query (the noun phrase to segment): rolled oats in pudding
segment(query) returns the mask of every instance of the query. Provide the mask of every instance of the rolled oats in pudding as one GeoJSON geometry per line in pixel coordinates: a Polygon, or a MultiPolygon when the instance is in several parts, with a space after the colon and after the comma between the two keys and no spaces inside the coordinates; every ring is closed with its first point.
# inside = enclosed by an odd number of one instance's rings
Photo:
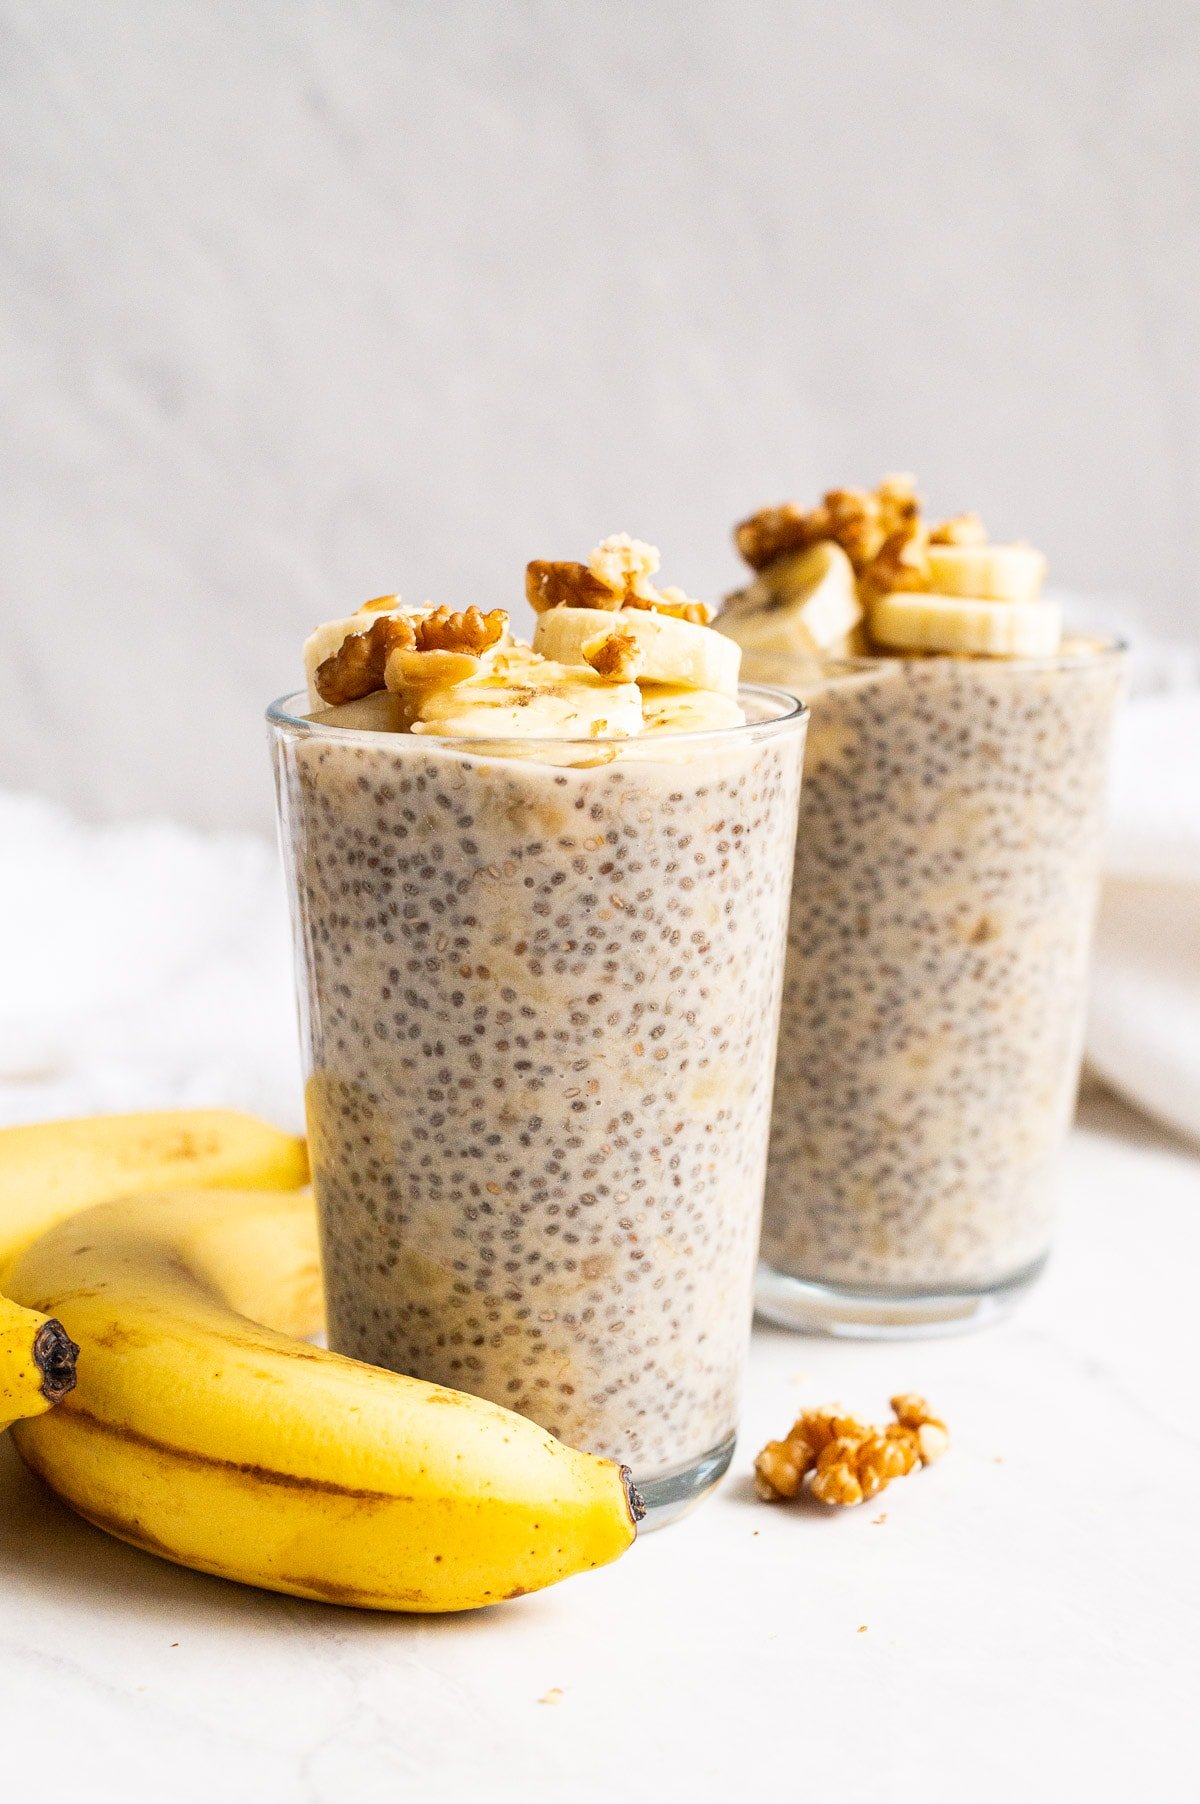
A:
{"type": "Polygon", "coordinates": [[[527,589],[538,615],[533,647],[514,642],[507,623],[404,609],[397,598],[317,631],[307,648],[310,718],[277,732],[277,772],[306,1008],[307,1109],[322,1235],[330,1342],[339,1351],[489,1397],[528,1415],[568,1442],[630,1462],[640,1482],[697,1462],[732,1436],[752,1307],[803,724],[788,702],[738,691],[738,649],[708,627],[705,608],[655,584],[656,553],[619,536],[582,564],[531,564],[527,589]]]}
{"type": "Polygon", "coordinates": [[[1040,596],[1045,560],[1028,545],[994,546],[973,514],[927,528],[910,478],[888,478],[876,492],[833,491],[816,509],[770,508],[742,524],[735,536],[756,576],[728,605],[720,625],[743,646],[746,675],[795,687],[812,708],[789,936],[763,1235],[764,1295],[769,1311],[810,1324],[800,1302],[793,1318],[773,1276],[879,1296],[983,1290],[1037,1269],[1050,1241],[1060,1152],[1073,1109],[1081,1054],[1089,945],[1097,890],[1106,754],[1121,665],[1112,647],[1062,636],[1058,607],[1040,596]]]}

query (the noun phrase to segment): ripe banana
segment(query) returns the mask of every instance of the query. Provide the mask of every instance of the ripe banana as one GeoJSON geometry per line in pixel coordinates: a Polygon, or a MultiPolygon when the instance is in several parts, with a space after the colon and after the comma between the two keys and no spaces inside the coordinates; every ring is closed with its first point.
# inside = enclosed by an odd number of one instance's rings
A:
{"type": "Polygon", "coordinates": [[[547,658],[572,667],[586,667],[585,649],[617,632],[629,635],[643,656],[637,680],[642,683],[663,683],[737,698],[740,655],[737,646],[705,626],[647,609],[625,608],[608,612],[590,608],[558,606],[538,615],[532,648],[547,658]]]}
{"type": "Polygon", "coordinates": [[[1013,657],[1051,656],[1059,650],[1061,635],[1061,613],[1057,605],[1044,601],[1022,602],[963,599],[953,596],[905,591],[883,596],[870,610],[870,634],[875,641],[891,649],[1013,657]]]}
{"type": "Polygon", "coordinates": [[[494,660],[478,677],[418,697],[411,732],[469,738],[618,738],[638,734],[642,728],[642,706],[637,683],[607,681],[586,667],[574,668],[552,661],[531,657],[527,651],[523,658],[494,660]]]}
{"type": "Polygon", "coordinates": [[[14,1420],[43,1414],[75,1387],[75,1360],[79,1350],[58,1322],[0,1296],[0,1433],[14,1420]]]}
{"type": "Polygon", "coordinates": [[[188,1110],[63,1120],[0,1130],[0,1280],[7,1263],[23,1245],[65,1217],[102,1200],[133,1191],[198,1186],[293,1188],[308,1181],[305,1143],[245,1114],[221,1110],[188,1110]]]}
{"type": "Polygon", "coordinates": [[[56,1411],[15,1425],[14,1438],[25,1463],[81,1515],[125,1541],[177,1563],[282,1592],[380,1610],[445,1611],[474,1608],[536,1589],[616,1558],[633,1541],[638,1503],[622,1467],[567,1448],[527,1420],[479,1399],[357,1363],[295,1339],[320,1321],[315,1213],[309,1193],[197,1191],[120,1198],[60,1224],[20,1255],[9,1281],[21,1303],[60,1314],[83,1347],[78,1387],[56,1411]]]}
{"type": "Polygon", "coordinates": [[[931,587],[936,593],[962,598],[1027,603],[1035,602],[1040,595],[1046,572],[1046,560],[1041,552],[1027,545],[943,545],[929,544],[927,555],[931,587]]]}
{"type": "Polygon", "coordinates": [[[768,656],[809,658],[838,650],[863,619],[863,607],[858,595],[853,565],[841,545],[825,540],[776,559],[745,589],[730,597],[715,625],[749,653],[768,656]]]}

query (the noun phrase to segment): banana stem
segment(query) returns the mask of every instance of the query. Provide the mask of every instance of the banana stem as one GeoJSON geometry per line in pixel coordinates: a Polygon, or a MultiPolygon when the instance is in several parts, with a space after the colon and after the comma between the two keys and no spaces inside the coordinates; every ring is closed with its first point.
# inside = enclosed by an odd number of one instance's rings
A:
{"type": "Polygon", "coordinates": [[[77,1381],[76,1364],[80,1349],[70,1338],[62,1324],[56,1318],[48,1318],[39,1328],[35,1336],[32,1350],[34,1362],[42,1376],[41,1390],[48,1403],[54,1404],[74,1389],[77,1381]]]}

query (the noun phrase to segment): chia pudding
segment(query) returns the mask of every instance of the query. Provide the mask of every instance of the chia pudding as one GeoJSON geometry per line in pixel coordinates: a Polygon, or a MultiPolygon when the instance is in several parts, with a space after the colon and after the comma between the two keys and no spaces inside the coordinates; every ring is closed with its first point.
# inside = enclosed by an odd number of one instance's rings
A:
{"type": "MultiPolygon", "coordinates": [[[[570,1444],[625,1461],[651,1494],[680,1475],[703,1490],[729,1460],[751,1317],[804,722],[791,698],[743,690],[736,719],[704,732],[670,731],[663,692],[643,689],[644,729],[619,739],[518,735],[503,741],[361,727],[396,703],[383,695],[304,719],[285,705],[273,711],[278,794],[298,945],[313,1178],[320,1211],[330,1345],[337,1351],[487,1397],[527,1415],[570,1444]]],[[[679,718],[698,719],[694,690],[679,718]]]]}
{"type": "MultiPolygon", "coordinates": [[[[966,1324],[1035,1276],[1051,1241],[1060,1155],[1073,1111],[1082,1049],[1089,949],[1098,883],[1106,754],[1122,668],[1115,648],[1081,640],[1060,642],[1054,656],[903,654],[866,639],[875,655],[836,659],[785,651],[779,641],[745,656],[747,673],[789,683],[811,707],[790,922],[762,1242],[759,1306],[774,1320],[850,1333],[966,1324]]],[[[852,628],[861,649],[871,621],[870,585],[852,628]]],[[[914,612],[927,604],[918,589],[907,595],[914,612]]]]}

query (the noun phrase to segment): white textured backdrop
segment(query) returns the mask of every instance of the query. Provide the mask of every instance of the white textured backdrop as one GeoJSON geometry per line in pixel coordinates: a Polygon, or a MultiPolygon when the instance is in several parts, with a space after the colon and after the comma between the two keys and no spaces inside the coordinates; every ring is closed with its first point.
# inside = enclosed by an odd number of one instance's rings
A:
{"type": "Polygon", "coordinates": [[[271,810],[260,706],[294,677],[297,639],[319,617],[389,587],[463,604],[512,601],[528,555],[578,553],[604,531],[624,527],[659,540],[673,580],[716,593],[735,576],[729,522],[758,502],[912,466],[938,508],[978,505],[997,532],[1038,540],[1068,587],[1137,594],[1157,632],[1200,639],[1194,553],[1200,484],[1200,362],[1194,335],[1200,278],[1200,10],[1188,0],[796,4],[607,0],[603,4],[354,0],[0,0],[0,213],[5,403],[0,451],[0,557],[8,678],[0,721],[0,781],[37,788],[96,817],[165,809],[204,823],[265,824],[271,810]]]}

